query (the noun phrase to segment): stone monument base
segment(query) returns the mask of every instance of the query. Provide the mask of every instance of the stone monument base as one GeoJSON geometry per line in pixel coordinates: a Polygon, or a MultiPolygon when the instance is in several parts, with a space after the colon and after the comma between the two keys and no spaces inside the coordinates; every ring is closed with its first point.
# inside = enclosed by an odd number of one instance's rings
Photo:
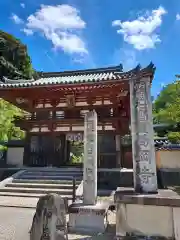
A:
{"type": "Polygon", "coordinates": [[[153,239],[173,239],[180,240],[180,196],[176,193],[171,190],[159,190],[157,194],[150,194],[146,195],[134,193],[136,192],[131,188],[122,189],[124,188],[118,188],[114,196],[114,200],[117,208],[116,217],[116,235],[117,239],[128,239],[133,236],[137,239],[141,237],[149,237],[153,239]]]}
{"type": "Polygon", "coordinates": [[[109,202],[101,201],[102,202],[97,202],[96,205],[85,205],[82,203],[73,203],[73,204],[69,206],[69,220],[68,229],[70,232],[87,233],[103,233],[106,229],[108,223],[107,218],[107,214],[109,206],[109,202]]]}

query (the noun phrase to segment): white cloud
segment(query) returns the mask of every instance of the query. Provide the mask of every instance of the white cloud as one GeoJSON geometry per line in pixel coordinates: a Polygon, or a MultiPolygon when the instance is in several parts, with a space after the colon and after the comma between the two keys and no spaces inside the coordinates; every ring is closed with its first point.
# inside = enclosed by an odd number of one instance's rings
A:
{"type": "Polygon", "coordinates": [[[180,13],[176,14],[176,20],[178,20],[179,22],[180,18],[180,14],[178,14],[180,13]]]}
{"type": "Polygon", "coordinates": [[[82,58],[75,58],[77,57],[73,58],[72,60],[74,63],[83,64],[84,63],[84,59],[82,58]]]}
{"type": "Polygon", "coordinates": [[[30,29],[25,28],[21,30],[28,36],[31,35],[33,35],[33,31],[30,29]]]}
{"type": "Polygon", "coordinates": [[[23,8],[25,8],[25,4],[23,3],[22,3],[19,5],[23,8]]]}
{"type": "Polygon", "coordinates": [[[162,16],[167,13],[165,9],[164,8],[160,6],[159,8],[150,12],[147,11],[145,15],[143,16],[139,16],[136,20],[130,21],[126,21],[116,20],[112,22],[112,26],[116,26],[121,28],[117,31],[118,34],[122,34],[125,42],[126,42],[133,45],[135,49],[141,50],[155,47],[155,44],[161,42],[160,37],[155,32],[157,28],[161,26],[162,22],[162,16]]]}
{"type": "Polygon", "coordinates": [[[26,26],[24,30],[25,34],[37,32],[42,33],[47,39],[51,41],[55,49],[59,48],[66,52],[71,53],[69,54],[76,53],[80,53],[87,54],[88,52],[86,48],[85,43],[81,37],[81,30],[85,28],[86,24],[80,16],[79,11],[75,8],[65,4],[64,5],[50,6],[46,5],[42,5],[40,9],[33,14],[28,17],[27,20],[26,26]]]}
{"type": "Polygon", "coordinates": [[[13,13],[11,16],[11,18],[14,22],[16,24],[22,24],[23,22],[23,21],[20,17],[13,13]]]}

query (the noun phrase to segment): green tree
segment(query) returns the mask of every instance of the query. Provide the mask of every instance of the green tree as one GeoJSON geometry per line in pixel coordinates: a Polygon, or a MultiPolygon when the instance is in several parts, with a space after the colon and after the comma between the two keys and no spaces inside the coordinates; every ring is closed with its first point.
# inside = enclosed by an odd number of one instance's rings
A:
{"type": "Polygon", "coordinates": [[[153,107],[153,109],[155,117],[159,123],[163,123],[178,124],[180,123],[180,81],[175,81],[177,82],[168,85],[164,88],[163,89],[160,94],[155,101],[153,107]]]}
{"type": "MultiPolygon", "coordinates": [[[[0,31],[0,81],[5,77],[12,79],[29,79],[35,76],[36,78],[38,77],[37,72],[33,69],[30,58],[27,52],[27,48],[21,41],[10,34],[6,33],[7,32],[0,31]]],[[[24,137],[24,132],[19,129],[19,128],[15,126],[14,121],[16,117],[22,117],[23,113],[20,109],[1,99],[0,100],[0,141],[6,141],[12,139],[20,139],[24,137]]]]}
{"type": "Polygon", "coordinates": [[[168,137],[171,141],[175,142],[179,142],[180,140],[180,136],[179,132],[180,126],[180,81],[175,82],[168,85],[164,88],[163,89],[160,94],[155,101],[153,105],[153,109],[154,117],[156,123],[169,123],[169,124],[174,126],[176,130],[176,131],[173,132],[169,131],[168,133],[168,137]]]}
{"type": "Polygon", "coordinates": [[[81,163],[83,162],[84,154],[83,155],[84,151],[84,143],[81,141],[71,141],[71,151],[72,155],[71,157],[71,161],[73,164],[77,163],[81,163]]]}
{"type": "Polygon", "coordinates": [[[27,52],[27,48],[26,45],[22,44],[21,41],[10,34],[6,33],[7,32],[0,31],[0,77],[5,76],[12,79],[17,79],[21,78],[28,79],[32,78],[36,73],[33,69],[31,62],[31,60],[27,52]]]}
{"type": "Polygon", "coordinates": [[[22,139],[24,136],[24,132],[14,125],[14,121],[16,118],[17,117],[21,118],[23,116],[23,112],[19,109],[11,104],[1,99],[0,102],[0,141],[7,141],[11,139],[22,139]]]}

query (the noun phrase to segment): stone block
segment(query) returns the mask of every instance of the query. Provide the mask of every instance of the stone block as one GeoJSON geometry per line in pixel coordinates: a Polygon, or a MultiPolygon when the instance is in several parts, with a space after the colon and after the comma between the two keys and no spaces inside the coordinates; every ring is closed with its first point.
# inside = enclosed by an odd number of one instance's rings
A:
{"type": "Polygon", "coordinates": [[[107,214],[109,206],[109,202],[101,202],[94,205],[85,205],[82,203],[76,203],[72,204],[69,208],[69,221],[68,228],[70,232],[87,233],[102,233],[106,230],[107,224],[107,214]]]}
{"type": "Polygon", "coordinates": [[[180,240],[180,208],[173,208],[173,215],[174,229],[174,235],[176,240],[180,240]]]}
{"type": "Polygon", "coordinates": [[[121,204],[117,206],[117,225],[116,232],[119,237],[122,233],[126,235],[126,233],[141,236],[157,236],[172,237],[173,235],[172,208],[170,207],[159,206],[141,205],[129,204],[121,205],[121,204]],[[124,220],[125,222],[123,228],[120,222],[119,224],[119,217],[122,213],[124,209],[124,220]],[[120,225],[120,230],[119,228],[120,225]],[[124,230],[123,232],[121,231],[124,230]]]}
{"type": "Polygon", "coordinates": [[[117,238],[127,238],[128,236],[139,237],[150,237],[158,239],[174,239],[174,237],[179,240],[180,232],[180,197],[174,192],[170,190],[161,190],[156,194],[147,194],[149,195],[138,194],[133,191],[133,189],[118,189],[115,194],[115,202],[117,210],[116,217],[116,234],[117,238]]]}

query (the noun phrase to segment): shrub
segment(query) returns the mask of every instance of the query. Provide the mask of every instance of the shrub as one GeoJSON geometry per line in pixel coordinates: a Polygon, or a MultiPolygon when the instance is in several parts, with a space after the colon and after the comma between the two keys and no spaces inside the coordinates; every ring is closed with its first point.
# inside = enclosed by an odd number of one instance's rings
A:
{"type": "Polygon", "coordinates": [[[168,134],[168,138],[170,142],[175,143],[180,143],[180,132],[169,132],[168,134]]]}

